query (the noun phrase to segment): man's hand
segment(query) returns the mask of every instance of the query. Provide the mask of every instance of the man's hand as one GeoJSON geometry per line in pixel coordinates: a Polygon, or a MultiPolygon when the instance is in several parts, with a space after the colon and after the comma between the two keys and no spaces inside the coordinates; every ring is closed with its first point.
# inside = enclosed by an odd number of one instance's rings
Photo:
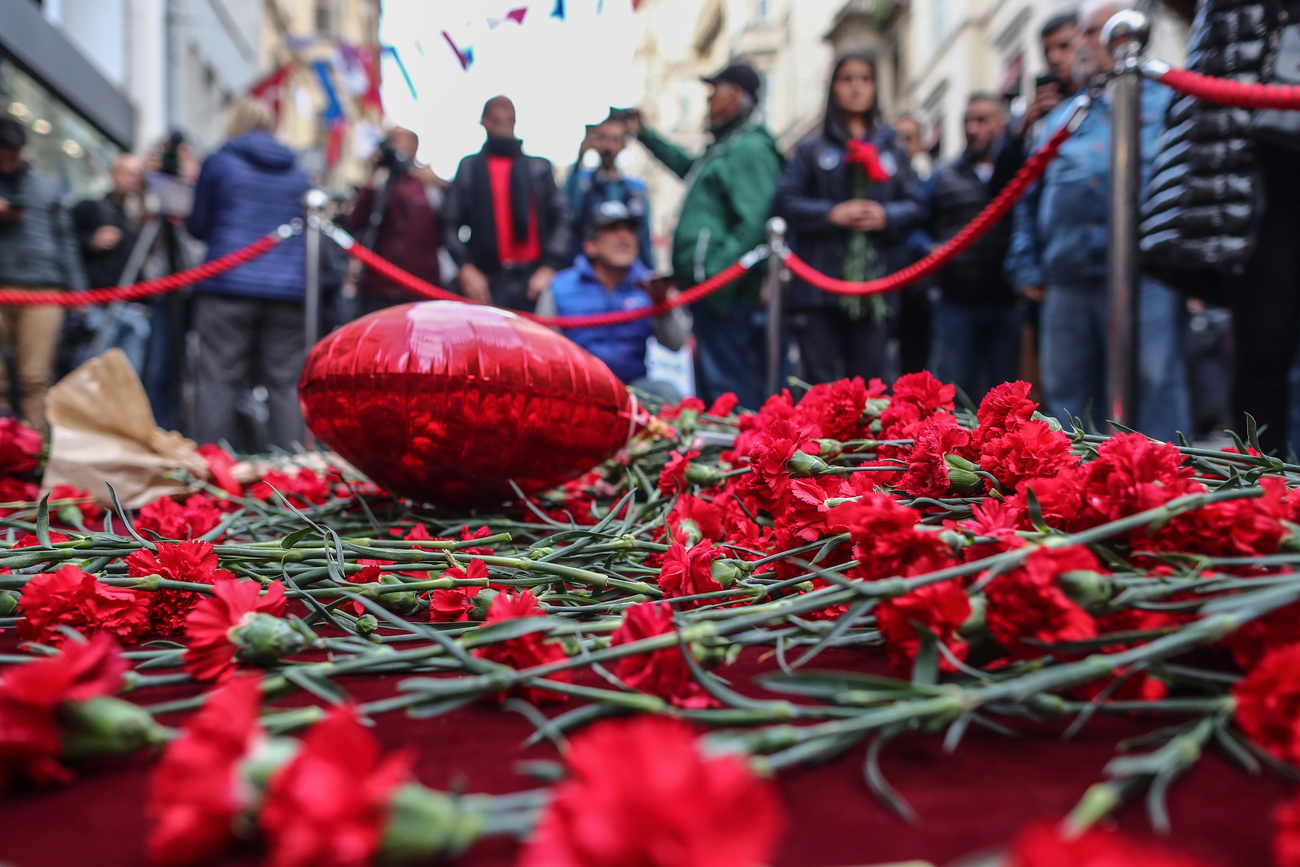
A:
{"type": "Polygon", "coordinates": [[[828,219],[832,224],[856,231],[875,231],[885,228],[887,224],[887,213],[880,203],[869,200],[850,200],[838,204],[831,209],[828,219]]]}
{"type": "Polygon", "coordinates": [[[467,264],[460,269],[458,277],[463,291],[466,297],[474,301],[484,304],[491,304],[492,300],[487,277],[475,266],[467,264]]]}
{"type": "Polygon", "coordinates": [[[91,248],[98,251],[107,251],[115,248],[120,242],[122,238],[122,232],[117,226],[106,225],[98,228],[92,236],[90,243],[91,248]]]}
{"type": "Polygon", "coordinates": [[[1041,120],[1064,101],[1064,97],[1060,91],[1059,85],[1054,83],[1045,85],[1037,90],[1033,99],[1027,109],[1020,126],[1019,133],[1022,137],[1035,124],[1041,120]]]}
{"type": "Polygon", "coordinates": [[[674,277],[658,277],[647,280],[643,285],[645,290],[655,305],[661,304],[677,293],[674,277]]]}
{"type": "Polygon", "coordinates": [[[639,108],[628,109],[625,119],[626,127],[629,135],[635,138],[639,136],[644,128],[641,111],[639,108]]]}
{"type": "Polygon", "coordinates": [[[556,272],[553,268],[542,266],[533,274],[529,281],[527,296],[530,301],[536,301],[539,296],[549,287],[556,272]]]}
{"type": "Polygon", "coordinates": [[[1044,300],[1045,294],[1044,287],[1040,285],[1030,285],[1022,288],[1020,293],[1028,300],[1035,303],[1040,303],[1044,300]]]}

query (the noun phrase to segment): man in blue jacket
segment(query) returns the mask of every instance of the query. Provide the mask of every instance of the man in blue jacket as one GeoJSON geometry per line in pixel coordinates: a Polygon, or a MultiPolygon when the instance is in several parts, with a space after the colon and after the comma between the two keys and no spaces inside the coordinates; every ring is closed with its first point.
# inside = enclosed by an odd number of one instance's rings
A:
{"type": "Polygon", "coordinates": [[[648,192],[644,181],[623,174],[617,166],[617,158],[626,147],[628,126],[624,115],[613,112],[599,124],[590,128],[577,162],[573,167],[564,186],[573,222],[573,262],[580,256],[589,227],[603,204],[610,201],[621,202],[638,222],[637,235],[640,262],[647,268],[654,270],[653,251],[651,246],[648,192]],[[588,148],[599,156],[600,165],[593,169],[584,167],[583,160],[588,148]]]}
{"type": "MultiPolygon", "coordinates": [[[[601,204],[589,222],[583,249],[574,266],[557,273],[549,289],[540,296],[536,313],[543,316],[575,316],[644,309],[665,299],[669,290],[660,282],[651,281],[651,272],[639,261],[638,220],[622,202],[612,201],[601,204]]],[[[620,324],[564,330],[564,335],[606,363],[623,382],[675,402],[681,398],[667,384],[650,382],[647,377],[647,340],[652,336],[669,349],[676,352],[685,344],[690,332],[690,317],[682,306],[668,312],[620,324]]]]}
{"type": "MultiPolygon", "coordinates": [[[[1107,292],[1108,205],[1111,105],[1108,94],[1095,100],[1076,132],[1064,144],[1042,179],[1019,205],[1006,270],[1013,285],[1030,301],[1042,299],[1040,342],[1042,380],[1048,411],[1064,422],[1067,413],[1100,424],[1109,418],[1106,383],[1108,301],[1107,292]]],[[[1135,427],[1149,436],[1171,441],[1177,431],[1190,431],[1190,414],[1185,371],[1184,329],[1186,313],[1181,297],[1156,280],[1143,277],[1139,289],[1138,415],[1135,427]]],[[[1112,66],[1114,61],[1099,37],[1102,27],[1117,11],[1133,6],[1131,0],[1092,0],[1082,8],[1076,62],[1083,81],[1112,66]]],[[[1150,176],[1150,164],[1170,95],[1166,88],[1147,83],[1144,87],[1141,114],[1144,183],[1150,176]]],[[[1047,116],[1039,144],[1068,121],[1078,99],[1061,104],[1047,116]]]]}

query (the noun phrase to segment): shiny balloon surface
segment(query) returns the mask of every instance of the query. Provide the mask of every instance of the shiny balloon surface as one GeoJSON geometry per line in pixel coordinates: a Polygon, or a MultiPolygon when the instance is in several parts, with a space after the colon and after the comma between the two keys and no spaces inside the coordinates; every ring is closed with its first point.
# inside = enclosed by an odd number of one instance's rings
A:
{"type": "Polygon", "coordinates": [[[298,385],[303,416],[316,438],[393,493],[424,503],[449,506],[490,505],[513,499],[512,480],[526,493],[540,491],[581,475],[627,445],[636,408],[630,394],[605,364],[556,332],[507,311],[455,302],[435,301],[396,306],[361,318],[327,336],[311,350],[298,385]]]}

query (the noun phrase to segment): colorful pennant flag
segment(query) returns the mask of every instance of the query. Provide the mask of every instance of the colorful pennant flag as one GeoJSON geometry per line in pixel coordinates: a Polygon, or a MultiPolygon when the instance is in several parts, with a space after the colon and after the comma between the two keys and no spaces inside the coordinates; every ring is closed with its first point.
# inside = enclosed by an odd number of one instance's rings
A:
{"type": "Polygon", "coordinates": [[[564,22],[566,16],[565,7],[565,0],[556,0],[555,5],[549,17],[555,18],[564,22]]]}
{"type": "Polygon", "coordinates": [[[404,80],[407,85],[413,100],[418,100],[418,96],[412,80],[396,48],[395,46],[384,46],[381,53],[391,56],[402,75],[404,80]]]}
{"type": "Polygon", "coordinates": [[[444,30],[442,34],[447,43],[455,53],[461,66],[464,71],[468,71],[474,60],[473,50],[472,46],[466,46],[465,51],[458,47],[448,32],[444,30]]]}
{"type": "Polygon", "coordinates": [[[319,78],[323,92],[326,98],[326,106],[324,114],[325,120],[332,125],[336,121],[345,117],[343,109],[330,76],[329,63],[323,60],[317,60],[312,63],[313,68],[319,78]]]}
{"type": "Polygon", "coordinates": [[[280,120],[282,109],[282,101],[285,87],[292,72],[292,64],[287,63],[280,66],[250,88],[249,95],[266,103],[271,107],[276,123],[280,120]]]}

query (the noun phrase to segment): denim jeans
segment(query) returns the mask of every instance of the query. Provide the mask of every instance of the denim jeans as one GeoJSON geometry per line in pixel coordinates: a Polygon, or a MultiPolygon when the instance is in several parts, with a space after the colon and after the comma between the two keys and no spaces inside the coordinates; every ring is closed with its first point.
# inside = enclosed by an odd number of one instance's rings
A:
{"type": "MultiPolygon", "coordinates": [[[[1108,302],[1105,279],[1085,283],[1047,286],[1042,309],[1040,329],[1040,348],[1045,410],[1065,423],[1067,411],[1100,427],[1110,416],[1106,392],[1106,359],[1108,302]]],[[[1192,435],[1186,364],[1186,307],[1182,297],[1155,279],[1142,278],[1139,289],[1137,419],[1130,426],[1153,438],[1168,441],[1179,431],[1192,435]]]]}
{"type": "Polygon", "coordinates": [[[976,406],[992,387],[1018,378],[1023,313],[1015,303],[978,302],[964,303],[940,299],[933,306],[934,339],[931,360],[934,375],[943,382],[957,385],[976,406]]]}
{"type": "Polygon", "coordinates": [[[765,317],[762,310],[751,304],[737,303],[724,311],[717,310],[709,299],[691,306],[696,345],[695,368],[697,393],[707,405],[726,392],[735,392],[741,407],[758,410],[766,396],[764,382],[766,367],[765,334],[765,317]]]}

